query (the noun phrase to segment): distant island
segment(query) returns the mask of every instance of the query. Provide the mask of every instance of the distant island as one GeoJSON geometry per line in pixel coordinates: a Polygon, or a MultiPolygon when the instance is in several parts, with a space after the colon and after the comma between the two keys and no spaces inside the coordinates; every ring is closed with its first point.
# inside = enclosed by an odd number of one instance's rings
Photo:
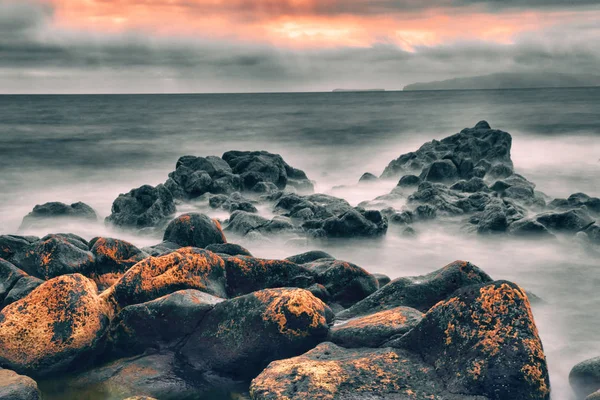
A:
{"type": "Polygon", "coordinates": [[[592,75],[576,75],[560,73],[549,73],[537,72],[535,73],[498,73],[481,76],[458,78],[440,81],[416,83],[405,86],[403,90],[407,91],[422,90],[463,90],[498,89],[545,88],[574,87],[587,87],[600,86],[600,76],[592,75]]]}
{"type": "Polygon", "coordinates": [[[386,90],[384,89],[334,89],[333,92],[383,92],[386,90]]]}

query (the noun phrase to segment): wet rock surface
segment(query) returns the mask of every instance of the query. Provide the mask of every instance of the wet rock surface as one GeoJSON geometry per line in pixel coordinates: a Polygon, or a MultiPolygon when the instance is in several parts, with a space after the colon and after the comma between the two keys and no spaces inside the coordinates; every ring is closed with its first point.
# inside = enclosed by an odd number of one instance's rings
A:
{"type": "Polygon", "coordinates": [[[106,222],[122,228],[146,228],[164,225],[176,211],[175,205],[171,191],[163,185],[159,185],[155,187],[149,185],[145,185],[133,190],[126,194],[122,194],[113,202],[111,215],[106,218],[106,222]]]}
{"type": "Polygon", "coordinates": [[[168,242],[175,243],[183,247],[190,247],[204,248],[212,244],[222,244],[227,242],[220,224],[217,220],[213,220],[204,214],[194,213],[189,213],[180,216],[169,223],[164,234],[163,240],[168,242]]]}
{"type": "Polygon", "coordinates": [[[20,375],[10,370],[0,368],[0,399],[5,400],[36,400],[41,399],[41,394],[38,389],[37,383],[32,379],[26,376],[20,375]]]}
{"type": "Polygon", "coordinates": [[[61,202],[51,202],[40,205],[36,205],[30,213],[25,216],[19,230],[28,229],[46,225],[53,222],[53,220],[58,219],[81,220],[96,221],[98,218],[96,212],[87,204],[80,202],[74,203],[69,205],[61,202]]]}

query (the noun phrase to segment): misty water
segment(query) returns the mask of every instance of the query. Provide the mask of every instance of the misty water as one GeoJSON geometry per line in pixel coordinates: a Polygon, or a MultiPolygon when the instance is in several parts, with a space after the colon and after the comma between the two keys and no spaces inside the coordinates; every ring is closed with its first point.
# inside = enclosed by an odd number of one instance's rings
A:
{"type": "MultiPolygon", "coordinates": [[[[101,235],[116,237],[144,246],[159,243],[162,238],[112,230],[103,224],[58,224],[49,229],[18,231],[22,218],[37,204],[53,201],[72,203],[80,200],[92,206],[102,218],[108,215],[114,198],[140,185],[163,183],[180,155],[220,155],[227,150],[264,150],[281,154],[288,163],[303,170],[316,182],[316,191],[345,198],[353,205],[389,192],[397,182],[355,186],[364,171],[379,175],[390,161],[432,139],[442,139],[485,118],[493,128],[511,132],[513,139],[512,157],[516,171],[537,184],[537,189],[552,197],[565,197],[577,191],[600,197],[600,88],[478,91],[208,95],[0,96],[0,234],[76,233],[87,239],[101,235]]],[[[595,289],[600,286],[600,255],[566,238],[549,241],[527,241],[498,236],[482,238],[460,232],[459,224],[440,221],[415,226],[419,236],[405,239],[392,224],[385,238],[378,240],[347,240],[287,243],[274,239],[272,243],[247,242],[231,236],[230,240],[245,245],[256,257],[281,258],[311,249],[322,249],[337,257],[394,278],[428,273],[458,259],[471,261],[496,279],[512,280],[542,299],[533,306],[548,361],[554,400],[573,399],[568,382],[568,372],[577,362],[600,355],[600,296],[595,289]]],[[[196,203],[180,207],[179,212],[199,210],[223,219],[228,215],[196,203]]],[[[260,213],[271,214],[271,210],[262,208],[260,213]]]]}

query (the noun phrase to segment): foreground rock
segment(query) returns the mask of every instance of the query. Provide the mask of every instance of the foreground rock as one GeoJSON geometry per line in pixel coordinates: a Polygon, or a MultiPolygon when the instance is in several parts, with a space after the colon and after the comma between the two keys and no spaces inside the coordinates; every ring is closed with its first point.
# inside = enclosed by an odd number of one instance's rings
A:
{"type": "Polygon", "coordinates": [[[1,305],[8,294],[18,281],[22,278],[27,276],[26,273],[4,259],[0,258],[0,303],[1,305]]]}
{"type": "Polygon", "coordinates": [[[222,258],[211,252],[191,247],[186,247],[159,257],[149,257],[135,265],[124,274],[122,278],[101,295],[117,310],[126,306],[145,302],[153,300],[178,290],[189,289],[195,289],[222,298],[226,298],[225,264],[222,258]]]}
{"type": "Polygon", "coordinates": [[[19,229],[22,230],[38,227],[43,227],[48,224],[54,222],[58,219],[88,221],[97,221],[98,218],[96,212],[87,204],[79,202],[69,205],[59,202],[51,202],[40,205],[36,205],[30,213],[25,216],[19,229]]]}
{"type": "Polygon", "coordinates": [[[13,371],[0,368],[0,399],[5,400],[36,400],[41,399],[41,395],[38,389],[37,383],[32,379],[26,376],[20,375],[13,371]]]}
{"type": "Polygon", "coordinates": [[[163,240],[177,244],[183,247],[190,247],[205,248],[212,244],[222,244],[227,242],[219,221],[210,219],[207,215],[196,213],[189,213],[180,216],[169,223],[164,234],[163,240]]]}
{"type": "Polygon", "coordinates": [[[44,283],[24,298],[4,308],[0,313],[0,364],[21,373],[33,376],[44,376],[75,369],[90,362],[89,356],[98,349],[108,325],[108,308],[105,302],[97,296],[96,285],[83,275],[73,274],[55,278],[44,283]]]}
{"type": "Polygon", "coordinates": [[[252,381],[250,392],[253,400],[354,399],[411,399],[484,400],[487,398],[465,395],[455,395],[447,391],[432,367],[422,362],[420,357],[403,350],[389,348],[375,349],[344,349],[332,343],[322,343],[314,349],[299,357],[272,362],[261,374],[252,381]]]}
{"type": "Polygon", "coordinates": [[[7,293],[1,306],[6,306],[15,302],[25,297],[44,282],[43,280],[30,276],[24,276],[16,282],[9,292],[7,293]]]}
{"type": "Polygon", "coordinates": [[[128,269],[149,255],[129,242],[118,239],[98,237],[91,240],[90,245],[90,250],[94,257],[95,261],[93,266],[87,271],[86,275],[94,280],[101,290],[108,288],[118,281],[128,269]]]}
{"type": "Polygon", "coordinates": [[[426,362],[436,367],[437,375],[444,381],[451,392],[485,396],[491,399],[549,399],[550,387],[545,357],[527,296],[523,290],[513,283],[501,281],[466,287],[458,291],[449,298],[430,309],[419,324],[405,335],[389,344],[415,352],[426,362]]]}
{"type": "Polygon", "coordinates": [[[487,274],[471,263],[463,261],[456,261],[441,269],[426,275],[415,277],[399,278],[386,285],[350,308],[339,313],[336,319],[343,320],[401,306],[414,308],[424,313],[440,301],[445,299],[459,288],[475,284],[491,282],[492,280],[487,274]]]}
{"type": "Polygon", "coordinates": [[[198,327],[176,355],[188,373],[194,376],[204,376],[215,373],[226,378],[238,380],[249,380],[259,374],[271,361],[301,354],[326,339],[333,316],[332,311],[321,301],[304,289],[269,289],[256,292],[217,304],[204,318],[198,327]]]}
{"type": "Polygon", "coordinates": [[[164,225],[176,211],[175,206],[171,192],[163,185],[159,185],[155,187],[148,185],[144,185],[125,194],[120,194],[117,199],[113,202],[111,215],[106,218],[106,222],[124,228],[141,228],[158,227],[164,225]]]}
{"type": "Polygon", "coordinates": [[[600,357],[596,357],[582,362],[573,367],[569,375],[569,381],[573,389],[579,397],[584,397],[597,391],[600,390],[600,357]]]}

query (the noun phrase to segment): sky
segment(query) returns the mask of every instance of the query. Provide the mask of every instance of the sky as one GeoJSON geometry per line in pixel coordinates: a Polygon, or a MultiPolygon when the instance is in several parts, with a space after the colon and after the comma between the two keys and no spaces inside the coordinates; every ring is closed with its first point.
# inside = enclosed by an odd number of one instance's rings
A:
{"type": "Polygon", "coordinates": [[[554,72],[578,74],[599,74],[600,67],[600,0],[0,0],[0,93],[133,93],[327,91],[337,88],[381,88],[397,90],[410,83],[504,72],[554,72]]]}

